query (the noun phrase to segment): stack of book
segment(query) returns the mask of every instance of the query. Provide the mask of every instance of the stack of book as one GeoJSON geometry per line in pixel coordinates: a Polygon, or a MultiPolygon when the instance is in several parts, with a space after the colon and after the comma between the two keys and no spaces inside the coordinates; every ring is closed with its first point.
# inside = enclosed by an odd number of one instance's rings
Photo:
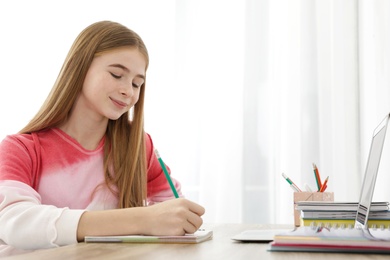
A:
{"type": "Polygon", "coordinates": [[[369,231],[365,229],[350,228],[335,228],[313,227],[304,226],[302,227],[298,227],[291,231],[280,233],[274,236],[274,240],[269,245],[269,251],[300,252],[322,252],[365,253],[371,253],[390,254],[390,229],[376,229],[372,231],[369,231]]]}
{"type": "MultiPolygon", "coordinates": [[[[358,203],[356,202],[340,202],[318,201],[301,201],[296,203],[296,210],[300,210],[300,214],[301,226],[316,226],[325,227],[348,228],[354,227],[358,203]]],[[[368,228],[390,228],[390,217],[389,202],[372,202],[370,209],[368,223],[368,228]]]]}

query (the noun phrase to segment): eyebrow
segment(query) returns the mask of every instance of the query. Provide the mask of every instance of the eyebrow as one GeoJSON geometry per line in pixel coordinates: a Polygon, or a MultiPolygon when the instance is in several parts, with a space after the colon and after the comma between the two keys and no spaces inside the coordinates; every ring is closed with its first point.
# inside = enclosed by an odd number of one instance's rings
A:
{"type": "MultiPolygon", "coordinates": [[[[127,72],[130,72],[130,70],[125,66],[121,64],[113,64],[109,65],[109,67],[113,67],[122,69],[127,72]]],[[[137,74],[136,76],[141,78],[145,80],[145,76],[141,74],[137,74]]]]}

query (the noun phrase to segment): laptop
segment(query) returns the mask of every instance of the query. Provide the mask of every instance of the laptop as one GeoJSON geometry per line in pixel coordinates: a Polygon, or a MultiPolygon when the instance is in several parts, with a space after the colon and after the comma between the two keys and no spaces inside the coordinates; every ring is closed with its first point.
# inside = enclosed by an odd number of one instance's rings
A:
{"type": "MultiPolygon", "coordinates": [[[[375,231],[370,231],[368,228],[368,217],[372,200],[381,157],[388,125],[390,114],[388,114],[374,130],[373,134],[364,178],[359,199],[357,213],[355,219],[355,228],[360,229],[365,233],[371,237],[376,237],[375,231]]],[[[282,233],[287,230],[264,229],[266,230],[248,230],[231,238],[234,240],[246,242],[267,242],[272,241],[275,235],[282,233]]]]}
{"type": "Polygon", "coordinates": [[[368,216],[370,211],[370,207],[372,200],[374,192],[376,180],[380,163],[382,153],[390,115],[389,113],[374,130],[371,143],[370,150],[366,167],[365,174],[361,190],[359,203],[355,220],[355,228],[364,230],[366,233],[370,234],[367,223],[368,223],[368,216]]]}

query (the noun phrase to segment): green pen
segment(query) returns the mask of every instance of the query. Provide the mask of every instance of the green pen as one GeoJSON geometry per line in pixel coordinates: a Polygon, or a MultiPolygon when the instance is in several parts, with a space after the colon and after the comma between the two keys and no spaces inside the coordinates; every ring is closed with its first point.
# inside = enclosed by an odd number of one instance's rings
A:
{"type": "Polygon", "coordinates": [[[159,162],[167,180],[175,197],[175,198],[179,198],[179,196],[174,185],[170,176],[168,172],[162,159],[161,158],[157,149],[154,150],[154,151],[159,162]]]}

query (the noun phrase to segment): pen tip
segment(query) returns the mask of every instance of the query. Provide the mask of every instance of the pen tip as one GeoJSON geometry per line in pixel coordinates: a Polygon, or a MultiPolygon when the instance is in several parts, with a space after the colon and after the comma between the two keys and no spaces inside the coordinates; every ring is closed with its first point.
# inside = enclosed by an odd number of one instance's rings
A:
{"type": "Polygon", "coordinates": [[[159,157],[160,159],[160,157],[159,153],[157,149],[154,150],[154,151],[158,159],[159,157]]]}

